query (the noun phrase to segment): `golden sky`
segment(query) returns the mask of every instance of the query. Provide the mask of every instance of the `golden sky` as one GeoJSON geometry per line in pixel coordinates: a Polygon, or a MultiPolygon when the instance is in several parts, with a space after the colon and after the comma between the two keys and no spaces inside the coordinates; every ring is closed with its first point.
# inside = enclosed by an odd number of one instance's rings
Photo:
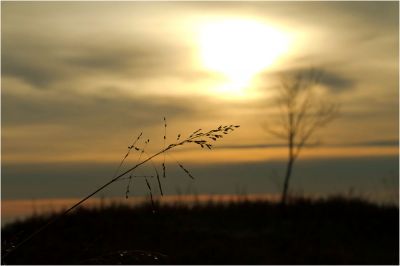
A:
{"type": "Polygon", "coordinates": [[[141,132],[150,139],[149,152],[158,150],[163,144],[163,116],[167,117],[168,126],[167,139],[174,140],[178,134],[189,134],[199,128],[210,129],[226,124],[238,124],[242,127],[216,145],[217,149],[209,153],[193,147],[177,151],[175,157],[195,163],[240,163],[284,160],[286,152],[284,142],[267,134],[263,125],[275,120],[277,110],[272,100],[281,75],[312,67],[325,73],[320,84],[324,97],[340,103],[340,114],[337,119],[316,134],[314,139],[323,145],[304,148],[304,158],[331,158],[398,156],[399,66],[399,49],[398,2],[1,2],[2,123],[2,165],[61,163],[115,163],[122,157],[131,141],[141,132]]]}

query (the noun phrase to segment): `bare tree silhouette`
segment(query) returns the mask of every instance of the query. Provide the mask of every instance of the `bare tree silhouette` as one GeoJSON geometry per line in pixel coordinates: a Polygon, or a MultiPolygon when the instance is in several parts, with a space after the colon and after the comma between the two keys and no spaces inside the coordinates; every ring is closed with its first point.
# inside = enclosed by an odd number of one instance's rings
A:
{"type": "Polygon", "coordinates": [[[276,103],[279,107],[279,120],[274,123],[270,123],[265,126],[266,131],[270,134],[276,137],[287,141],[288,153],[288,157],[285,174],[281,199],[282,204],[287,203],[289,184],[292,174],[293,166],[303,147],[309,142],[311,137],[316,130],[326,125],[334,119],[338,113],[338,105],[328,99],[319,99],[315,89],[319,83],[323,73],[312,69],[311,70],[301,71],[283,76],[275,99],[276,103]]]}

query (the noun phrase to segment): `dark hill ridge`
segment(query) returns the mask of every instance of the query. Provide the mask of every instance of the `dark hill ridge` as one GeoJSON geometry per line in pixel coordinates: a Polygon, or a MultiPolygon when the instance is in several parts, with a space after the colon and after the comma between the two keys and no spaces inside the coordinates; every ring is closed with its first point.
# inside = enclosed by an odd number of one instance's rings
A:
{"type": "MultiPolygon", "coordinates": [[[[3,264],[199,264],[399,264],[399,207],[380,206],[354,199],[332,198],[327,200],[312,201],[303,199],[295,200],[284,208],[276,203],[266,202],[245,202],[225,204],[209,204],[197,205],[191,208],[183,205],[169,206],[156,206],[156,212],[152,211],[151,205],[132,207],[121,205],[108,207],[101,209],[80,209],[54,224],[6,258],[3,264]]],[[[42,225],[49,217],[40,216],[7,225],[2,231],[2,254],[11,246],[42,225]]]]}

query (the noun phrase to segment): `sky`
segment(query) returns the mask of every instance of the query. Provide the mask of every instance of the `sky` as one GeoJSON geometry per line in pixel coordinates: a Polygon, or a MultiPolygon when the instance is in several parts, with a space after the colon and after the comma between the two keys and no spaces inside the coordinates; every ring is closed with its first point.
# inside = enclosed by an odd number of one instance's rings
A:
{"type": "MultiPolygon", "coordinates": [[[[1,124],[2,200],[81,197],[111,178],[116,168],[134,139],[143,131],[143,140],[151,139],[145,150],[151,154],[163,148],[164,116],[167,121],[167,143],[174,142],[178,134],[186,136],[199,128],[212,129],[222,125],[237,125],[241,127],[217,142],[212,152],[193,146],[179,148],[166,157],[167,167],[166,194],[174,194],[183,191],[202,194],[237,193],[244,190],[248,193],[279,193],[287,154],[286,143],[268,134],[264,126],[276,126],[277,108],[274,98],[282,76],[312,68],[323,72],[318,97],[338,103],[340,112],[336,119],[313,135],[312,143],[320,143],[304,147],[295,166],[292,189],[300,193],[347,193],[350,189],[371,198],[377,196],[390,197],[398,188],[399,88],[399,3],[386,2],[1,2],[1,124]],[[195,174],[196,180],[188,179],[175,163],[180,161],[195,174]]],[[[103,193],[107,196],[123,195],[126,184],[121,182],[103,193]]],[[[134,191],[142,196],[147,190],[141,179],[134,191]]],[[[139,156],[133,153],[127,160],[127,166],[134,164],[139,156]]],[[[160,170],[163,155],[154,161],[160,170]]],[[[152,172],[150,165],[141,169],[142,173],[152,172]]]]}

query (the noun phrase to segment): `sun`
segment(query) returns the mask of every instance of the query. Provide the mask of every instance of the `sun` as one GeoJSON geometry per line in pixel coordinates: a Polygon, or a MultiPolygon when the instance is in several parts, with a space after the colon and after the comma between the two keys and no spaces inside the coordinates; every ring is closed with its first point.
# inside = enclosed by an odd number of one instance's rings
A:
{"type": "Polygon", "coordinates": [[[249,85],[253,76],[272,65],[278,58],[288,50],[290,41],[288,35],[278,29],[254,20],[234,19],[227,19],[203,23],[200,29],[199,40],[200,56],[202,65],[207,69],[221,74],[226,77],[226,82],[218,89],[222,92],[241,95],[249,85]]]}

